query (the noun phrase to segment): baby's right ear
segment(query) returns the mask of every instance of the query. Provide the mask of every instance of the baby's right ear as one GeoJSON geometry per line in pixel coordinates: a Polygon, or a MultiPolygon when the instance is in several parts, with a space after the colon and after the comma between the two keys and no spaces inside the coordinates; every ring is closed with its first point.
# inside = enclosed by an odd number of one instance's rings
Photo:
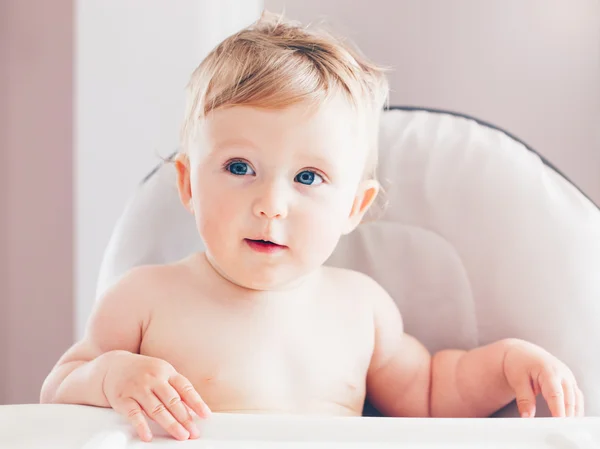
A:
{"type": "Polygon", "coordinates": [[[179,153],[175,158],[174,162],[177,173],[177,185],[180,199],[183,205],[190,213],[194,214],[190,177],[190,172],[189,157],[183,153],[179,153]]]}

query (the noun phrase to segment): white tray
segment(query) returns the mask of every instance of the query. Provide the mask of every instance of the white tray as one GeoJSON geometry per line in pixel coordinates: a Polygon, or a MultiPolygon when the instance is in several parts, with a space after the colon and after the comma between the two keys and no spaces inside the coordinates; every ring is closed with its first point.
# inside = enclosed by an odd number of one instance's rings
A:
{"type": "Polygon", "coordinates": [[[73,448],[94,449],[166,448],[225,449],[299,449],[303,448],[352,449],[381,449],[385,448],[420,449],[462,448],[509,449],[517,448],[538,449],[600,449],[600,418],[562,419],[543,418],[529,419],[507,418],[472,419],[414,419],[310,417],[263,415],[217,414],[201,425],[203,435],[200,439],[180,442],[170,438],[153,424],[154,440],[149,444],[138,440],[129,424],[112,410],[92,407],[67,405],[0,405],[0,449],[6,449],[69,449],[73,448]]]}

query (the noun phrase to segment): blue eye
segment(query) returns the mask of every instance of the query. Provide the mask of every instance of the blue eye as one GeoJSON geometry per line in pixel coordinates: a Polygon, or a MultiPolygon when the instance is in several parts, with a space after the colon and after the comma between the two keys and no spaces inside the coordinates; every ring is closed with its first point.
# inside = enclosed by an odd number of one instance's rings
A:
{"type": "Polygon", "coordinates": [[[226,169],[231,173],[238,176],[243,176],[248,174],[252,175],[255,173],[252,169],[246,162],[235,161],[227,164],[226,169]]]}
{"type": "Polygon", "coordinates": [[[313,171],[306,170],[301,172],[296,176],[294,180],[305,185],[318,185],[323,182],[323,178],[319,175],[313,171]]]}

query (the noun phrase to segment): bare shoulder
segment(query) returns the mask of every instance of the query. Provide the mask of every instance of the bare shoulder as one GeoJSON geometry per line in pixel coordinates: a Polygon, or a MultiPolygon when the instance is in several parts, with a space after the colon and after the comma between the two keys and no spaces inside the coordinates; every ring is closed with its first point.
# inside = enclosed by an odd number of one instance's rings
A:
{"type": "Polygon", "coordinates": [[[181,261],[173,264],[155,265],[143,265],[132,268],[118,279],[96,299],[89,322],[89,327],[93,328],[105,324],[114,327],[120,324],[135,325],[145,327],[149,321],[153,310],[156,306],[180,280],[189,270],[185,262],[181,261]]]}
{"type": "Polygon", "coordinates": [[[173,282],[178,282],[191,276],[191,271],[198,256],[195,254],[183,259],[171,263],[159,264],[147,264],[134,267],[124,274],[113,286],[112,291],[117,290],[123,292],[142,291],[152,296],[153,293],[160,295],[165,289],[173,285],[173,282]]]}
{"type": "Polygon", "coordinates": [[[132,322],[147,321],[148,307],[156,291],[156,286],[160,284],[159,276],[163,271],[161,266],[145,266],[131,268],[119,278],[96,299],[89,324],[91,326],[98,325],[105,322],[112,322],[116,324],[125,320],[132,322]]]}
{"type": "Polygon", "coordinates": [[[323,271],[328,280],[338,283],[343,283],[339,285],[348,285],[349,288],[359,288],[364,289],[377,288],[378,285],[376,281],[369,276],[362,272],[350,269],[330,266],[324,266],[323,271]]]}
{"type": "Polygon", "coordinates": [[[367,274],[355,270],[333,267],[324,267],[326,271],[326,275],[330,281],[335,283],[339,288],[343,288],[354,297],[370,304],[373,308],[374,313],[385,311],[391,309],[397,312],[398,310],[393,299],[383,286],[367,274]]]}
{"type": "Polygon", "coordinates": [[[343,285],[348,297],[354,298],[369,309],[372,317],[376,340],[376,352],[392,353],[392,348],[396,346],[404,332],[404,325],[400,310],[394,300],[384,287],[371,277],[358,271],[336,268],[328,268],[328,277],[338,285],[343,285]]]}
{"type": "Polygon", "coordinates": [[[181,269],[174,265],[141,265],[130,269],[114,282],[98,299],[99,303],[119,302],[120,306],[133,305],[138,306],[147,301],[166,286],[169,280],[181,269]]]}

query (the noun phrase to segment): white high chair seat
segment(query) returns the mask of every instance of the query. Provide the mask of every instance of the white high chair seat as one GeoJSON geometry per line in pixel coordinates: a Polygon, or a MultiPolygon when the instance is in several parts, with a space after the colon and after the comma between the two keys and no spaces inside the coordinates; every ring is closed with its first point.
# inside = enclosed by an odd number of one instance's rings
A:
{"type": "MultiPolygon", "coordinates": [[[[382,284],[395,299],[403,315],[406,331],[421,340],[431,352],[446,348],[468,349],[508,337],[524,338],[543,347],[565,362],[573,371],[585,396],[586,415],[600,416],[600,210],[568,180],[517,139],[485,123],[451,113],[406,108],[386,111],[381,125],[379,174],[389,203],[382,216],[361,225],[353,234],[343,238],[328,264],[364,271],[382,284]]],[[[169,164],[158,167],[139,187],[117,225],[105,255],[98,282],[98,294],[134,265],[171,262],[203,248],[192,218],[179,202],[174,168],[169,164]]],[[[538,416],[550,416],[541,396],[538,401],[538,416]]],[[[517,416],[515,404],[511,404],[497,415],[517,416]]]]}

